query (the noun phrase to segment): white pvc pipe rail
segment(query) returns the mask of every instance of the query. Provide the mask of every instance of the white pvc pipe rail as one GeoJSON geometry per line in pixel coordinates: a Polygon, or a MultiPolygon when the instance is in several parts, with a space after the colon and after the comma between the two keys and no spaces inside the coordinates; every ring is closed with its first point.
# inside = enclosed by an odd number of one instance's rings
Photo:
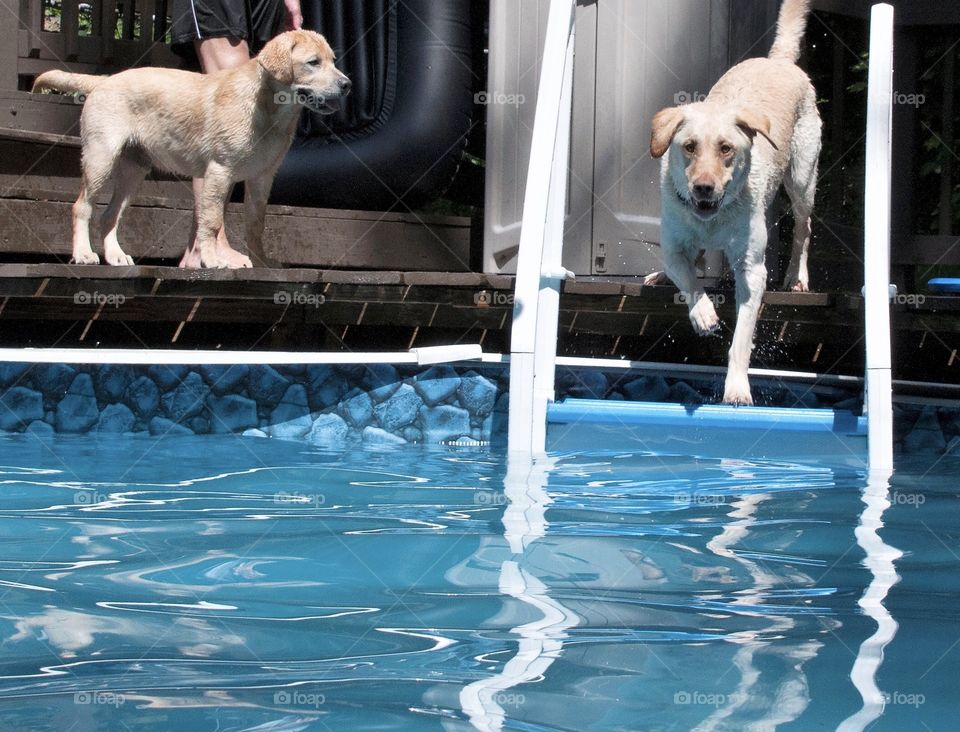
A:
{"type": "Polygon", "coordinates": [[[525,195],[517,269],[511,342],[510,405],[508,448],[509,453],[537,455],[545,453],[547,404],[554,399],[554,381],[560,282],[570,275],[561,265],[564,225],[572,100],[575,0],[551,0],[543,53],[525,195]]]}
{"type": "Polygon", "coordinates": [[[868,419],[868,463],[870,471],[893,471],[893,429],[890,320],[890,236],[891,204],[894,8],[887,4],[877,4],[872,10],[870,39],[866,146],[865,205],[865,273],[866,407],[868,419]]]}

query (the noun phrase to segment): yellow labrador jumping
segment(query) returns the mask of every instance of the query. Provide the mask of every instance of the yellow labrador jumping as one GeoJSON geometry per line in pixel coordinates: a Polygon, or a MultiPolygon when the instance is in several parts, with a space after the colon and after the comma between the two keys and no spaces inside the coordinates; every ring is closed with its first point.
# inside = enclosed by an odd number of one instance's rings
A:
{"type": "Polygon", "coordinates": [[[766,284],[767,212],[782,182],[791,201],[795,220],[793,250],[784,285],[800,292],[808,289],[807,255],[821,141],[821,127],[815,92],[806,74],[797,65],[811,0],[783,0],[775,41],[767,58],[750,59],[732,68],[719,80],[703,102],[661,110],[654,118],[650,150],[653,157],[662,158],[661,175],[662,217],[662,251],[667,275],[685,295],[692,326],[703,336],[718,330],[719,320],[713,304],[696,279],[695,261],[701,249],[724,251],[736,279],[737,320],[729,358],[723,401],[734,404],[752,404],[748,370],[756,323],[766,284]]]}
{"type": "Polygon", "coordinates": [[[101,219],[106,263],[129,266],[134,261],[121,249],[116,232],[121,214],[152,165],[176,174],[205,180],[195,203],[194,235],[199,246],[202,267],[251,267],[251,259],[216,241],[222,228],[225,205],[233,182],[245,181],[245,224],[247,249],[254,258],[265,262],[262,238],[266,205],[273,177],[292,141],[302,104],[322,113],[333,113],[352,86],[348,78],[335,67],[334,53],[321,34],[298,29],[284,33],[271,40],[256,57],[239,67],[207,75],[165,68],[135,68],[108,77],[50,71],[38,76],[32,91],[52,90],[87,95],[81,118],[83,177],[80,194],[73,208],[73,263],[96,264],[101,261],[90,245],[89,222],[97,195],[111,179],[115,190],[101,219]]]}

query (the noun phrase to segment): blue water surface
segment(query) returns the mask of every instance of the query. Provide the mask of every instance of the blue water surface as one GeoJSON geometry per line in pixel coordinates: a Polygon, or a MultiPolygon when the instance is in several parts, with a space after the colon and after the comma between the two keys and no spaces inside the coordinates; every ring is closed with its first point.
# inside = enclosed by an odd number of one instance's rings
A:
{"type": "Polygon", "coordinates": [[[960,665],[960,525],[957,457],[906,462],[879,495],[883,526],[874,534],[859,528],[871,493],[862,472],[809,460],[745,461],[606,451],[556,454],[534,466],[512,463],[495,450],[444,448],[363,449],[336,455],[277,440],[225,437],[114,438],[13,435],[0,437],[0,633],[0,730],[499,730],[747,730],[787,729],[956,730],[960,665]],[[850,676],[872,658],[878,665],[875,690],[866,692],[850,676]]]}

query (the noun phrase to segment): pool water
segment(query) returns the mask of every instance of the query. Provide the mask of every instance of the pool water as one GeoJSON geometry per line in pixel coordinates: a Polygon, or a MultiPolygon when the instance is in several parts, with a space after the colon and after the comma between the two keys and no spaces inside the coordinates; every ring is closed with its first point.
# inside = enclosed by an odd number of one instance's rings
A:
{"type": "Polygon", "coordinates": [[[0,659],[0,728],[7,730],[368,730],[373,729],[660,730],[831,729],[956,730],[960,702],[955,691],[960,669],[960,524],[957,458],[903,463],[889,491],[872,486],[855,469],[800,460],[750,461],[602,451],[556,454],[530,468],[483,449],[364,449],[335,455],[276,440],[204,437],[103,439],[13,435],[0,438],[0,610],[4,651],[0,659]],[[850,673],[879,664],[876,688],[864,695],[850,673]],[[857,527],[869,506],[886,510],[878,536],[857,527]]]}

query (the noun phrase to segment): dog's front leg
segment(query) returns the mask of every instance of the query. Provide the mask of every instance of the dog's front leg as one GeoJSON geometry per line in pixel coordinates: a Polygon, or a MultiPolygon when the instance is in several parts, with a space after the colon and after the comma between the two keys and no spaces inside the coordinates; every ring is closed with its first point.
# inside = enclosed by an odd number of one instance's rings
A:
{"type": "Polygon", "coordinates": [[[665,241],[662,247],[666,274],[680,290],[679,299],[687,304],[691,323],[695,332],[701,335],[709,335],[716,332],[720,324],[714,305],[701,286],[697,277],[695,263],[699,251],[688,247],[673,246],[665,241]]]}
{"type": "MultiPolygon", "coordinates": [[[[762,245],[756,250],[751,240],[751,248],[734,267],[736,283],[737,317],[733,340],[729,353],[728,370],[725,382],[724,403],[739,405],[752,405],[753,401],[749,384],[748,373],[756,325],[766,286],[767,270],[765,265],[762,245]]],[[[766,237],[765,221],[758,225],[766,237]]]]}
{"type": "Polygon", "coordinates": [[[267,174],[249,179],[245,182],[245,224],[247,248],[250,256],[257,266],[270,267],[281,267],[280,262],[266,256],[263,243],[263,235],[267,203],[273,178],[273,170],[267,174]]]}
{"type": "Polygon", "coordinates": [[[202,189],[196,197],[196,238],[199,245],[201,267],[224,268],[230,266],[229,261],[221,255],[221,250],[218,246],[218,237],[223,227],[225,205],[232,183],[231,171],[218,163],[210,163],[205,172],[202,189]]]}

